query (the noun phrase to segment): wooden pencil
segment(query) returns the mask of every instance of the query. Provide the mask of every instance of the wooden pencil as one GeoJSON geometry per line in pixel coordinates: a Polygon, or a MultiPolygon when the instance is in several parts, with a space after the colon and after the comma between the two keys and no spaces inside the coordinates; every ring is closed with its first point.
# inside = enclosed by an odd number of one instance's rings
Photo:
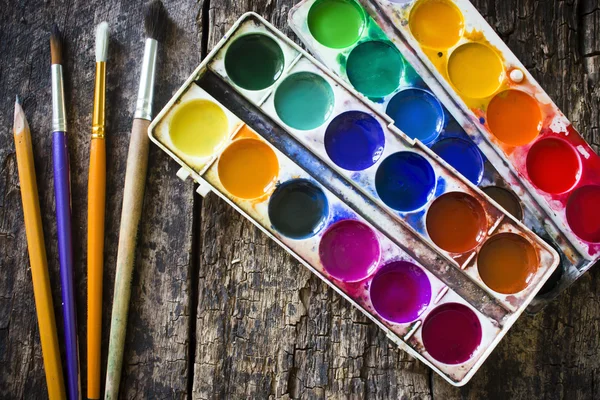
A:
{"type": "Polygon", "coordinates": [[[14,118],[14,137],[23,208],[25,226],[32,279],[45,372],[49,398],[50,400],[66,398],[57,332],[50,284],[42,223],[40,211],[30,131],[23,110],[17,96],[14,118]]]}

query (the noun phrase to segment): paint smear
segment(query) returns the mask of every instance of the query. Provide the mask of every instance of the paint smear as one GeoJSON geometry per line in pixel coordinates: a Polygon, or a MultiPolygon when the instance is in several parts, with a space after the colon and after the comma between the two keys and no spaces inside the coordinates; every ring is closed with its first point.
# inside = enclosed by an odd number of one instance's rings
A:
{"type": "Polygon", "coordinates": [[[332,111],[334,103],[334,96],[333,91],[329,83],[323,78],[311,72],[300,72],[288,76],[278,87],[275,93],[274,104],[277,114],[284,123],[293,128],[301,130],[309,130],[314,129],[322,125],[329,117],[332,111]]]}
{"type": "Polygon", "coordinates": [[[414,37],[421,45],[435,49],[443,50],[452,47],[459,41],[463,34],[464,30],[464,22],[463,17],[459,9],[453,4],[446,0],[423,0],[415,5],[412,10],[409,17],[409,27],[414,37]]]}
{"type": "Polygon", "coordinates": [[[503,209],[509,213],[518,220],[522,220],[523,216],[523,209],[519,199],[513,192],[504,188],[493,186],[489,187],[483,188],[484,193],[498,203],[503,209]]]}
{"type": "Polygon", "coordinates": [[[407,323],[416,320],[427,308],[431,299],[431,285],[427,276],[421,268],[409,262],[403,261],[396,261],[385,266],[377,272],[371,284],[370,291],[371,301],[377,313],[387,320],[394,323],[407,323]]]}
{"type": "Polygon", "coordinates": [[[546,138],[534,143],[527,154],[526,165],[528,175],[533,184],[538,188],[545,192],[553,194],[558,194],[566,192],[572,189],[577,183],[581,175],[581,164],[579,156],[575,149],[567,142],[558,138],[546,138]]]}
{"type": "Polygon", "coordinates": [[[573,192],[568,201],[566,209],[566,215],[568,223],[574,233],[583,240],[594,243],[600,243],[600,186],[593,185],[589,185],[580,188],[573,192]]]}
{"type": "Polygon", "coordinates": [[[539,106],[536,100],[528,94],[519,90],[506,90],[496,95],[491,101],[487,109],[487,119],[490,130],[500,141],[508,145],[515,146],[520,146],[528,144],[538,136],[542,126],[542,114],[539,106]]]}
{"type": "Polygon", "coordinates": [[[475,185],[479,185],[483,179],[484,167],[484,163],[482,155],[476,145],[471,141],[455,137],[450,137],[436,142],[431,148],[434,152],[475,185]]]}
{"type": "Polygon", "coordinates": [[[267,35],[261,34],[246,34],[234,40],[227,50],[224,60],[225,69],[229,78],[237,85],[244,89],[251,90],[261,90],[270,87],[281,76],[284,66],[284,56],[280,47],[276,41],[267,35]]]}
{"type": "Polygon", "coordinates": [[[506,294],[515,294],[525,289],[529,284],[538,269],[539,263],[535,249],[531,243],[520,235],[512,233],[501,233],[491,237],[482,247],[478,255],[477,264],[479,274],[486,285],[491,289],[499,293],[506,294]]]}
{"type": "Polygon", "coordinates": [[[471,309],[464,305],[457,303],[446,303],[434,309],[425,320],[422,329],[422,337],[424,346],[430,356],[441,363],[453,365],[461,364],[472,358],[481,342],[482,336],[482,328],[477,316],[471,309]]]}
{"type": "Polygon", "coordinates": [[[319,246],[319,254],[322,265],[330,275],[339,280],[346,282],[357,282],[367,277],[374,272],[380,257],[380,246],[374,231],[366,225],[360,222],[352,220],[343,220],[334,224],[324,233],[319,246]]]}
{"type": "Polygon", "coordinates": [[[310,8],[307,18],[307,23],[311,34],[318,42],[327,47],[338,49],[345,48],[355,43],[360,37],[363,31],[365,24],[365,16],[361,7],[352,0],[318,0],[310,8]]]}
{"type": "Polygon", "coordinates": [[[427,212],[426,221],[427,232],[434,243],[442,249],[452,253],[464,253],[473,249],[480,244],[485,236],[487,228],[487,223],[485,211],[479,202],[473,197],[465,193],[459,192],[451,192],[441,196],[434,201],[427,212]]]}
{"type": "Polygon", "coordinates": [[[293,239],[303,239],[314,236],[318,231],[322,229],[328,214],[328,202],[325,193],[316,185],[310,181],[305,179],[295,179],[281,184],[275,191],[271,197],[269,202],[268,211],[269,218],[273,228],[283,235],[293,239]]]}
{"type": "Polygon", "coordinates": [[[502,61],[496,52],[489,46],[479,43],[467,43],[456,48],[449,57],[448,64],[448,76],[450,81],[456,89],[461,94],[470,98],[479,99],[488,97],[494,94],[501,86],[504,76],[504,69],[502,61]]]}
{"type": "Polygon", "coordinates": [[[223,142],[228,132],[228,120],[226,115],[222,108],[213,102],[206,100],[193,100],[179,106],[176,111],[171,120],[169,128],[169,135],[174,146],[179,150],[189,156],[194,157],[206,157],[214,154],[223,142]]]}
{"type": "Polygon", "coordinates": [[[380,41],[368,41],[360,44],[351,51],[346,62],[346,72],[349,80],[356,90],[368,97],[375,98],[379,98],[387,96],[398,88],[403,69],[403,65],[402,58],[398,50],[391,43],[380,41]]]}
{"type": "Polygon", "coordinates": [[[429,92],[425,90],[417,88],[409,88],[401,91],[394,95],[388,104],[385,112],[394,120],[394,124],[407,135],[411,138],[419,140],[426,145],[436,139],[444,127],[444,111],[439,101],[429,92]]]}
{"type": "Polygon", "coordinates": [[[236,140],[229,145],[224,151],[219,159],[218,168],[218,172],[219,178],[225,189],[234,196],[244,199],[253,199],[261,197],[270,191],[274,185],[278,176],[279,166],[276,154],[267,144],[257,139],[246,138],[236,140]]]}
{"type": "Polygon", "coordinates": [[[352,171],[360,171],[370,167],[378,161],[384,151],[385,137],[381,125],[374,117],[366,113],[359,111],[348,111],[337,116],[331,121],[326,130],[324,138],[324,144],[328,155],[335,164],[344,169],[352,171]]]}
{"type": "Polygon", "coordinates": [[[436,177],[432,166],[424,157],[416,153],[404,151],[392,154],[383,161],[376,172],[375,183],[376,189],[379,196],[385,204],[396,211],[405,212],[415,211],[421,208],[430,200],[434,193],[436,184],[436,177]]]}

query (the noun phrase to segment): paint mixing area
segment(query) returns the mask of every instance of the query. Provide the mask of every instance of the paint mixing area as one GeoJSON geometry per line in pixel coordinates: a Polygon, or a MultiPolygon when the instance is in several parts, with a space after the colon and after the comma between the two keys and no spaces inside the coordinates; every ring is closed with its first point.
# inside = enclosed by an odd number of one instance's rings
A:
{"type": "MultiPolygon", "coordinates": [[[[83,139],[72,134],[70,144],[54,145],[73,151],[65,189],[69,202],[49,197],[59,177],[39,168],[47,161],[38,132],[45,124],[33,114],[19,128],[32,134],[37,177],[48,258],[41,271],[31,250],[31,221],[21,152],[14,163],[0,152],[8,179],[3,186],[7,209],[22,206],[5,186],[23,191],[24,220],[0,219],[9,228],[0,241],[20,250],[0,254],[8,278],[0,286],[0,348],[7,348],[7,360],[30,359],[28,370],[15,360],[0,368],[0,398],[34,398],[53,398],[78,398],[85,389],[89,398],[488,399],[596,399],[600,352],[600,267],[593,268],[600,259],[600,179],[599,134],[600,46],[592,33],[600,30],[600,9],[591,2],[560,2],[464,0],[300,0],[246,4],[213,0],[200,4],[150,2],[144,15],[146,36],[138,94],[125,95],[136,81],[125,76],[135,63],[124,54],[130,47],[117,46],[116,71],[107,74],[106,178],[81,174],[80,162],[96,156],[94,148],[82,153],[83,139]],[[47,346],[39,353],[35,311],[41,322],[39,277],[43,275],[58,316],[66,321],[51,333],[66,344],[65,382],[68,392],[60,394],[61,346],[52,354],[58,362],[57,382],[50,379],[47,346]],[[102,212],[104,277],[90,272],[92,214],[85,214],[101,182],[106,189],[106,218],[102,212]],[[64,225],[57,208],[64,206],[73,220],[71,249],[64,246],[64,225]],[[66,318],[64,271],[71,273],[73,316],[66,318]],[[115,109],[127,101],[136,103],[132,136],[122,122],[131,113],[115,109]],[[89,319],[91,298],[98,299],[97,320],[89,319]],[[151,25],[156,19],[166,24],[166,38],[151,25]],[[45,217],[52,206],[57,209],[57,222],[45,217]],[[64,254],[72,254],[72,266],[66,270],[64,254]],[[20,340],[29,326],[30,345],[20,340]],[[3,298],[24,306],[5,307],[3,298]]],[[[67,81],[67,95],[56,89],[64,71],[52,65],[52,126],[63,123],[60,99],[73,109],[75,132],[89,128],[78,106],[81,94],[68,94],[83,79],[76,63],[68,64],[76,78],[67,81]]],[[[102,112],[96,77],[92,139],[105,138],[102,112]]],[[[36,96],[27,95],[22,109],[35,110],[36,96]]],[[[74,43],[66,51],[70,57],[83,49],[74,43]]],[[[40,322],[42,346],[49,340],[40,322]]],[[[116,23],[115,41],[125,40],[116,23]]],[[[0,89],[15,90],[0,78],[0,89]]]]}

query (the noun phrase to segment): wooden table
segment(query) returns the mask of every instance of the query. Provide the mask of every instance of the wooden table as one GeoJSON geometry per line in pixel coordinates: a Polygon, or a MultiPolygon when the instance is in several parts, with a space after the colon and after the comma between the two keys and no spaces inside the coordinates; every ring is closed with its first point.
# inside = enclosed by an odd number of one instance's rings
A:
{"type": "MultiPolygon", "coordinates": [[[[534,317],[522,316],[468,386],[458,390],[452,387],[419,362],[394,347],[384,333],[217,197],[199,198],[190,182],[183,183],[175,176],[177,164],[152,145],[147,186],[134,281],[121,393],[123,398],[351,398],[600,399],[600,323],[600,269],[590,271],[556,301],[534,317]]],[[[127,146],[143,48],[142,1],[107,0],[102,2],[29,0],[17,2],[0,1],[0,261],[0,398],[46,398],[46,390],[29,268],[12,131],[14,95],[21,95],[31,127],[57,320],[62,335],[56,232],[51,166],[49,25],[55,19],[66,35],[66,90],[69,115],[78,314],[83,377],[85,373],[87,175],[94,72],[94,28],[101,20],[109,21],[111,32],[108,66],[108,186],[103,354],[106,358],[108,329],[127,146]]],[[[600,9],[598,0],[475,0],[475,5],[596,149],[600,144],[600,9]]],[[[265,1],[181,0],[166,3],[172,22],[165,45],[160,48],[155,111],[161,107],[243,11],[255,10],[296,40],[285,22],[294,0],[265,1]]]]}

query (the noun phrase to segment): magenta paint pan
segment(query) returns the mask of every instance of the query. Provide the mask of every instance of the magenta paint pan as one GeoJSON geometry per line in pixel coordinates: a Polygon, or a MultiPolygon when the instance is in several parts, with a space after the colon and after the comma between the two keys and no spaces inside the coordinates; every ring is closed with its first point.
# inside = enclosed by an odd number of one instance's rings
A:
{"type": "MultiPolygon", "coordinates": [[[[407,139],[392,126],[389,120],[354,90],[255,13],[247,13],[237,22],[178,91],[152,123],[149,131],[151,139],[181,166],[178,176],[183,179],[192,177],[202,195],[213,192],[228,203],[378,325],[394,343],[433,369],[452,384],[461,386],[471,378],[552,273],[558,262],[557,254],[523,225],[487,199],[484,194],[441,161],[429,148],[407,139]],[[497,234],[510,234],[518,236],[531,245],[539,263],[527,288],[511,295],[494,292],[478,274],[477,256],[482,245],[497,234]],[[481,244],[472,249],[456,253],[437,246],[430,237],[425,224],[427,214],[433,202],[455,191],[481,205],[484,229],[481,244]],[[459,304],[474,314],[481,331],[481,340],[468,358],[452,364],[424,344],[424,325],[435,310],[447,304],[459,304]],[[376,175],[381,170],[391,193],[395,190],[392,180],[411,181],[396,166],[398,161],[416,166],[418,159],[432,177],[429,191],[418,204],[400,208],[395,202],[379,195],[376,175]],[[265,54],[255,65],[235,64],[236,57],[227,56],[248,50],[237,41],[248,42],[251,47],[263,46],[255,52],[265,54]],[[202,111],[188,115],[190,127],[172,123],[190,103],[203,107],[202,111]],[[307,96],[316,100],[305,111],[311,118],[297,118],[289,112],[307,96]],[[361,149],[349,147],[352,140],[345,136],[348,132],[360,138],[361,149]],[[255,84],[246,80],[254,74],[260,74],[260,82],[255,84]],[[180,147],[191,142],[196,153],[180,147]],[[353,160],[348,153],[360,155],[353,160]]],[[[457,344],[449,342],[446,351],[457,344]]]]}
{"type": "Polygon", "coordinates": [[[319,256],[325,270],[336,279],[346,282],[357,282],[371,275],[378,264],[381,254],[380,246],[375,233],[371,228],[357,221],[345,219],[333,224],[324,234],[319,245],[319,256]]]}
{"type": "Polygon", "coordinates": [[[468,0],[413,0],[402,2],[390,2],[386,0],[359,0],[365,10],[378,24],[434,91],[449,109],[454,105],[452,112],[456,119],[475,128],[471,135],[475,138],[485,156],[494,165],[523,203],[525,219],[530,212],[536,220],[545,221],[543,230],[533,229],[559,250],[562,260],[561,276],[546,290],[544,295],[534,301],[530,310],[537,311],[560,293],[600,259],[600,236],[593,233],[600,231],[600,211],[590,203],[578,205],[582,193],[593,193],[600,185],[600,158],[582,137],[525,67],[468,0]],[[443,15],[444,24],[436,24],[433,9],[439,11],[438,17],[443,15]],[[480,60],[479,67],[469,69],[474,60],[480,60]],[[469,82],[480,82],[470,87],[469,82]]]}

